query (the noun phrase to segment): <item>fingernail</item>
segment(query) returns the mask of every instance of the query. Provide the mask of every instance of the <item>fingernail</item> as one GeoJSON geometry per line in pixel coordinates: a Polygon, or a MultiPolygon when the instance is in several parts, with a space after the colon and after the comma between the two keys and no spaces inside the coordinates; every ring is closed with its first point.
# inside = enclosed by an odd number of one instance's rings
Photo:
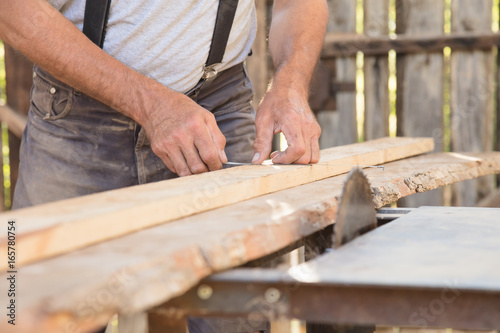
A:
{"type": "Polygon", "coordinates": [[[221,151],[221,155],[222,159],[221,162],[226,163],[228,162],[228,159],[226,154],[224,150],[221,151]]]}
{"type": "Polygon", "coordinates": [[[260,156],[260,153],[255,153],[254,158],[253,156],[252,163],[253,163],[259,160],[260,156]]]}

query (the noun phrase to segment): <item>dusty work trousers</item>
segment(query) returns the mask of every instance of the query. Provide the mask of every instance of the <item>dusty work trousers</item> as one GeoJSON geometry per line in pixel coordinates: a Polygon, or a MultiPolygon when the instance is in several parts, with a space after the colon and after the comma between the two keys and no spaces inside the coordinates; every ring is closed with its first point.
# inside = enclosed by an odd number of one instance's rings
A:
{"type": "MultiPolygon", "coordinates": [[[[138,123],[98,101],[83,94],[55,79],[40,68],[35,68],[27,126],[22,138],[20,170],[13,203],[14,209],[125,187],[168,179],[176,177],[153,152],[145,131],[138,123]]],[[[252,87],[242,64],[220,73],[214,80],[205,82],[191,93],[190,97],[200,105],[214,114],[218,125],[227,140],[225,151],[230,161],[248,162],[252,159],[255,134],[255,112],[250,104],[252,99],[252,87]]]]}
{"type": "MultiPolygon", "coordinates": [[[[134,121],[100,102],[62,83],[40,68],[35,66],[33,77],[33,85],[27,125],[22,138],[19,177],[15,191],[13,206],[15,209],[125,187],[164,180],[176,177],[153,152],[144,129],[134,121]]],[[[218,125],[227,140],[225,151],[230,161],[248,162],[252,159],[255,134],[255,112],[251,105],[253,96],[252,85],[242,64],[222,72],[214,79],[200,84],[189,95],[194,101],[214,114],[218,125]]],[[[189,323],[191,333],[251,332],[265,329],[267,324],[256,326],[240,320],[191,319],[189,323]]]]}

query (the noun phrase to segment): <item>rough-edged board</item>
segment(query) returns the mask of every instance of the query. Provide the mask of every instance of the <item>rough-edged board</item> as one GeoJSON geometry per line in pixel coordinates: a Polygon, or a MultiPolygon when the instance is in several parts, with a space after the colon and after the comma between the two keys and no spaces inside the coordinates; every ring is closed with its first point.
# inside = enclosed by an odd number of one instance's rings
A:
{"type": "MultiPolygon", "coordinates": [[[[145,230],[21,268],[22,275],[19,281],[18,312],[23,315],[15,332],[55,332],[66,329],[89,331],[105,324],[114,313],[132,313],[146,310],[186,291],[198,283],[200,279],[216,271],[238,266],[248,261],[268,255],[333,223],[345,176],[342,175],[256,198],[145,230]]],[[[385,171],[374,169],[365,170],[371,183],[377,208],[418,191],[426,191],[455,182],[489,174],[500,173],[500,152],[475,154],[446,154],[426,155],[386,164],[385,171]]],[[[0,332],[11,332],[12,328],[4,321],[0,321],[0,332]]]]}
{"type": "MultiPolygon", "coordinates": [[[[6,213],[0,215],[0,220],[5,225],[8,220],[14,218],[19,225],[16,245],[18,249],[17,266],[69,251],[145,228],[259,196],[323,179],[350,171],[351,165],[375,165],[427,152],[433,149],[433,139],[419,138],[384,138],[378,140],[323,150],[320,164],[307,166],[295,165],[247,166],[138,186],[86,196],[28,208],[6,213]]],[[[0,239],[0,252],[7,250],[7,237],[4,233],[0,239]]],[[[7,262],[3,261],[0,265],[2,269],[6,268],[7,262]]]]}

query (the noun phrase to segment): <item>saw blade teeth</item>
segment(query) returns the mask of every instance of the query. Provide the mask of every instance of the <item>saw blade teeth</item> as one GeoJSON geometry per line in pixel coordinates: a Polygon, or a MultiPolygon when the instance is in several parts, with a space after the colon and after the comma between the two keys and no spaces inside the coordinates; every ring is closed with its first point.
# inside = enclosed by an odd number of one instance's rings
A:
{"type": "Polygon", "coordinates": [[[367,177],[363,170],[358,167],[351,169],[346,178],[338,206],[335,224],[335,236],[334,243],[336,248],[375,228],[376,226],[376,213],[373,201],[373,194],[367,177]]]}

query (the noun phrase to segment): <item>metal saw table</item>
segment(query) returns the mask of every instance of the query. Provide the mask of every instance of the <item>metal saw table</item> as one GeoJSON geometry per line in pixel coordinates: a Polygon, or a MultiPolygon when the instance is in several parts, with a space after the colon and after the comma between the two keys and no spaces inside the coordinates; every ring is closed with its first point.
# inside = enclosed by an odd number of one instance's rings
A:
{"type": "Polygon", "coordinates": [[[154,310],[154,315],[169,319],[185,315],[228,316],[244,319],[262,320],[292,318],[324,323],[342,324],[435,327],[479,330],[500,328],[500,209],[483,208],[422,207],[361,236],[337,249],[329,251],[313,260],[287,270],[241,268],[211,276],[184,295],[170,301],[154,310]]]}

